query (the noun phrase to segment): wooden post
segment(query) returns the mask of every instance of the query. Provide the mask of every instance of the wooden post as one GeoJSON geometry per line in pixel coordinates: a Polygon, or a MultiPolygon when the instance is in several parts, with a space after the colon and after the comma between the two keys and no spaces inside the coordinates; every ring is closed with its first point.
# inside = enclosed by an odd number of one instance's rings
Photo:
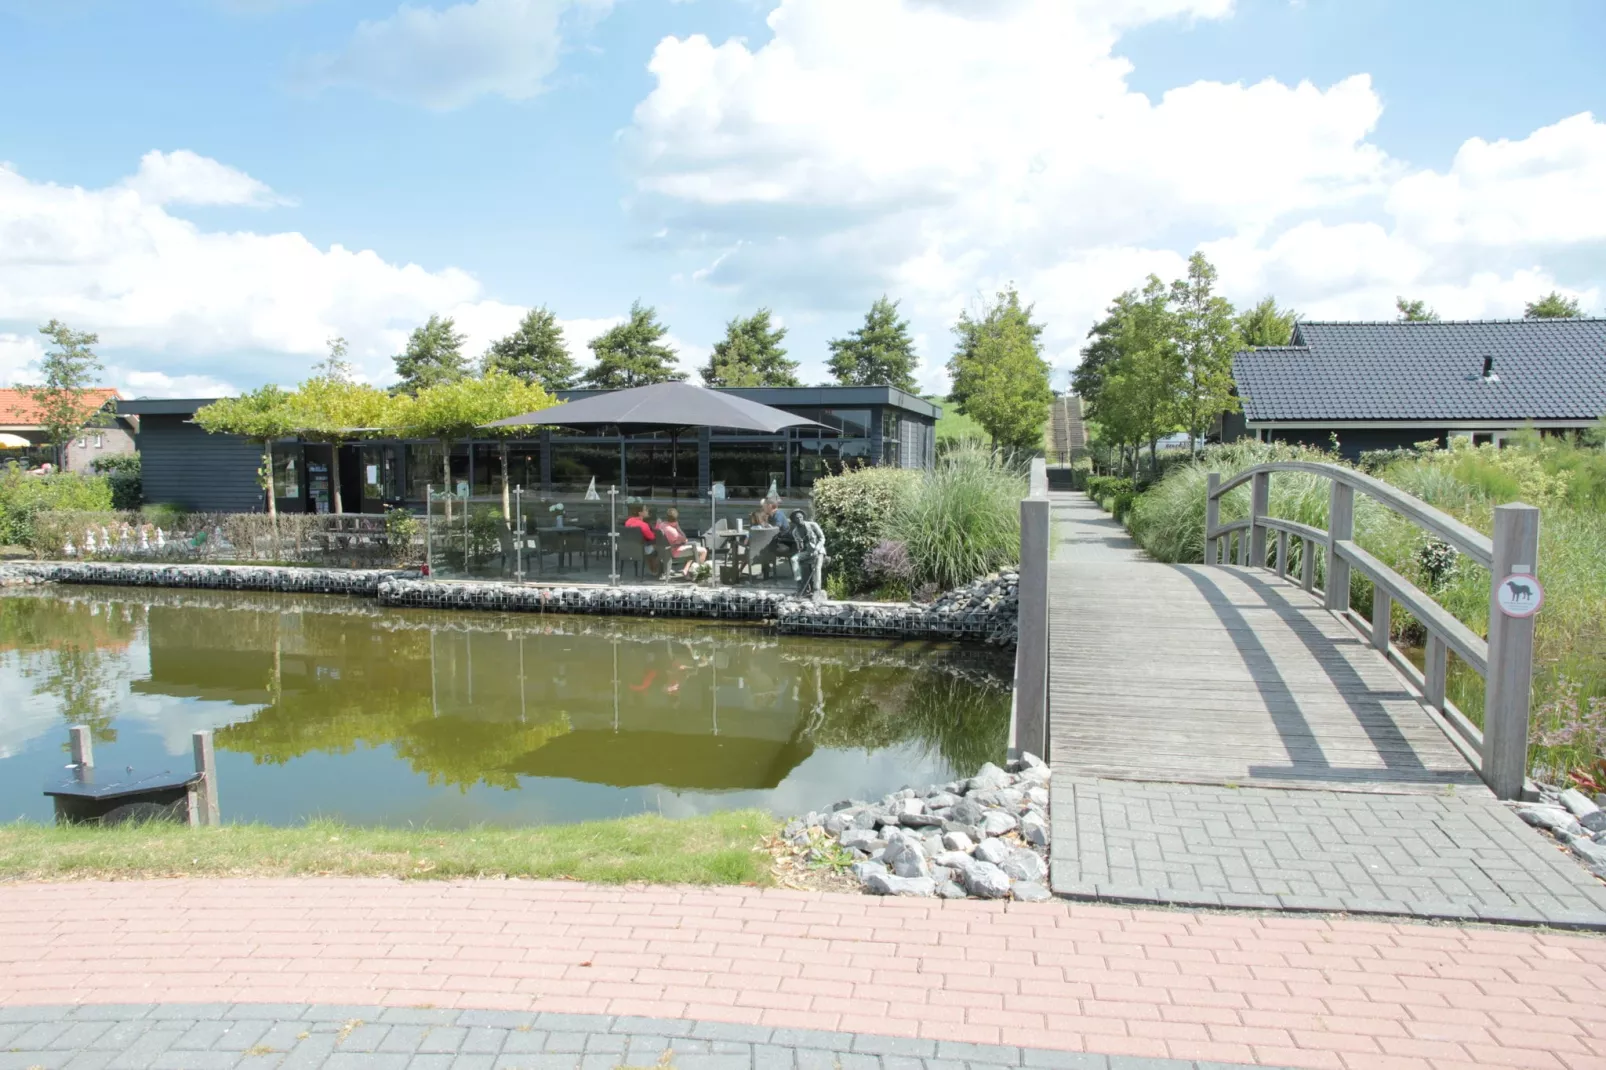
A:
{"type": "Polygon", "coordinates": [[[1277,574],[1279,578],[1286,578],[1288,565],[1289,535],[1287,531],[1279,531],[1277,535],[1277,574]]]}
{"type": "Polygon", "coordinates": [[[1218,540],[1213,532],[1219,525],[1220,503],[1217,492],[1222,478],[1218,472],[1209,472],[1207,478],[1206,520],[1204,562],[1208,565],[1216,565],[1220,563],[1218,540]]]}
{"type": "Polygon", "coordinates": [[[1354,499],[1353,488],[1335,479],[1331,487],[1327,547],[1327,579],[1325,595],[1326,608],[1338,613],[1349,609],[1350,566],[1337,553],[1337,542],[1353,540],[1354,499]]]}
{"type": "Polygon", "coordinates": [[[1374,648],[1386,654],[1390,644],[1392,596],[1379,585],[1374,584],[1371,641],[1374,648]]]}
{"type": "Polygon", "coordinates": [[[1249,529],[1241,529],[1236,533],[1237,545],[1237,564],[1241,567],[1247,567],[1250,563],[1250,550],[1251,542],[1249,529]]]}
{"type": "Polygon", "coordinates": [[[1021,501],[1021,544],[1019,586],[1019,629],[1009,750],[1013,757],[1027,751],[1047,761],[1048,652],[1049,648],[1048,593],[1048,559],[1050,528],[1050,502],[1045,498],[1029,498],[1021,501]]]}
{"type": "Polygon", "coordinates": [[[1424,694],[1429,703],[1434,709],[1442,711],[1445,707],[1448,660],[1448,649],[1443,639],[1437,633],[1429,632],[1425,651],[1424,694]]]}
{"type": "Polygon", "coordinates": [[[1314,588],[1315,564],[1316,547],[1311,538],[1301,537],[1301,586],[1307,592],[1313,592],[1314,588]]]}
{"type": "Polygon", "coordinates": [[[1029,493],[1032,498],[1046,497],[1048,493],[1048,485],[1045,460],[1040,457],[1033,457],[1030,464],[1029,485],[1029,493]]]}
{"type": "Polygon", "coordinates": [[[1270,472],[1262,471],[1254,473],[1251,483],[1252,491],[1249,563],[1252,567],[1264,568],[1266,563],[1266,537],[1268,529],[1261,523],[1269,513],[1269,490],[1270,472]]]}
{"type": "Polygon", "coordinates": [[[193,749],[196,772],[202,774],[199,804],[200,813],[199,824],[211,826],[220,825],[220,819],[216,767],[212,731],[198,731],[193,734],[193,749]]]}
{"type": "Polygon", "coordinates": [[[1493,556],[1489,608],[1489,633],[1482,766],[1483,779],[1500,799],[1516,799],[1521,797],[1527,762],[1533,652],[1534,618],[1508,616],[1501,612],[1497,598],[1497,586],[1510,574],[1537,575],[1539,540],[1539,509],[1528,505],[1512,504],[1494,508],[1493,556]]]}
{"type": "Polygon", "coordinates": [[[69,727],[71,757],[74,765],[84,769],[92,768],[94,764],[91,731],[89,727],[81,725],[69,727]]]}

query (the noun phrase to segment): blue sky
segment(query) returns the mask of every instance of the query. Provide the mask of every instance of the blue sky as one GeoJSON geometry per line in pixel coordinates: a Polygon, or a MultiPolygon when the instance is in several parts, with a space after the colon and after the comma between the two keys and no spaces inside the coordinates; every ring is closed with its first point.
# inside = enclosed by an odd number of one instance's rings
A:
{"type": "Polygon", "coordinates": [[[1011,280],[1039,307],[1052,360],[1065,370],[1099,309],[1150,271],[1172,278],[1196,246],[1220,266],[1224,290],[1240,303],[1270,292],[1312,316],[1388,318],[1396,292],[1423,297],[1448,316],[1506,316],[1553,287],[1606,309],[1606,63],[1606,6],[1592,0],[1393,0],[461,0],[148,0],[0,0],[0,381],[24,381],[39,350],[34,329],[51,316],[100,334],[109,378],[134,394],[199,393],[300,379],[332,334],[348,336],[365,375],[383,383],[405,332],[433,312],[455,315],[476,351],[538,303],[567,320],[574,350],[639,298],[658,307],[691,369],[731,317],[767,304],[786,322],[807,379],[822,379],[825,341],[850,329],[883,291],[901,300],[922,346],[925,385],[940,389],[950,324],[961,309],[1011,280]]]}

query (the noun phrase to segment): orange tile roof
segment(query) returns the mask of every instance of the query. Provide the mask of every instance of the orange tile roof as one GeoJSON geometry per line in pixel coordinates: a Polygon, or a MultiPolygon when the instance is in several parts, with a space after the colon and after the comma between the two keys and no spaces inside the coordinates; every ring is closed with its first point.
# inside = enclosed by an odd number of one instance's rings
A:
{"type": "MultiPolygon", "coordinates": [[[[20,389],[0,389],[0,426],[25,427],[37,426],[40,422],[38,407],[32,398],[20,389]]],[[[85,390],[86,401],[94,403],[92,411],[97,410],[111,400],[123,396],[116,388],[100,387],[85,390]]]]}

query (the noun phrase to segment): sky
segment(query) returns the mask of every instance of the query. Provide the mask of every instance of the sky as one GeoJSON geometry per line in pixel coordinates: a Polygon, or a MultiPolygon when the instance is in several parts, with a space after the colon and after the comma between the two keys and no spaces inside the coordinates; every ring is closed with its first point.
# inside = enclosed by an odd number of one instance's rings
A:
{"type": "Polygon", "coordinates": [[[854,329],[879,295],[897,299],[918,343],[921,388],[942,392],[955,319],[1012,283],[1035,308],[1058,388],[1111,298],[1153,274],[1172,280],[1199,249],[1219,268],[1221,290],[1240,306],[1270,294],[1309,318],[1392,319],[1397,294],[1425,300],[1447,318],[1508,318],[1551,289],[1577,297],[1590,315],[1606,311],[1606,5],[1596,0],[761,0],[0,0],[0,386],[33,379],[48,319],[98,334],[106,381],[134,396],[205,396],[305,378],[334,335],[347,338],[361,377],[384,385],[409,332],[434,313],[454,317],[474,357],[537,304],[556,312],[574,354],[639,300],[655,307],[690,373],[734,317],[770,307],[806,382],[826,381],[827,342],[854,329]]]}

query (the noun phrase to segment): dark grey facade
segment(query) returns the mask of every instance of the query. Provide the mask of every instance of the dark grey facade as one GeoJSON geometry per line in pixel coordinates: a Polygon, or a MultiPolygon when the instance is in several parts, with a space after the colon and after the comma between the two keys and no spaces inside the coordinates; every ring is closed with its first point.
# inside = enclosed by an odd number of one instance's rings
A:
{"type": "MultiPolygon", "coordinates": [[[[767,435],[706,429],[673,438],[667,434],[630,436],[581,434],[560,429],[534,429],[528,438],[507,441],[488,438],[454,442],[448,459],[451,483],[468,483],[476,496],[500,496],[506,449],[506,484],[547,496],[581,493],[594,478],[600,490],[617,485],[628,495],[661,500],[705,501],[712,483],[723,482],[731,500],[759,500],[772,484],[786,497],[805,497],[815,478],[865,464],[924,469],[935,463],[935,424],[942,411],[935,403],[893,388],[868,387],[736,388],[733,394],[808,417],[824,426],[767,435]]],[[[150,433],[141,435],[146,501],[214,511],[261,511],[266,501],[257,481],[261,449],[235,436],[208,435],[189,420],[208,399],[124,401],[118,411],[140,415],[150,433]]],[[[345,512],[378,512],[389,506],[422,507],[427,487],[449,482],[438,443],[379,439],[341,447],[337,464],[345,512]]],[[[331,447],[288,439],[274,446],[275,503],[281,512],[324,511],[332,508],[336,465],[331,447]]],[[[562,401],[585,397],[597,391],[561,393],[562,401]]]]}
{"type": "Polygon", "coordinates": [[[1446,445],[1453,437],[1495,443],[1524,427],[1547,434],[1575,433],[1591,426],[1606,413],[1606,319],[1576,318],[1547,320],[1410,322],[1301,322],[1288,345],[1239,352],[1234,361],[1234,383],[1243,411],[1223,417],[1223,441],[1246,437],[1331,448],[1336,437],[1339,452],[1352,459],[1369,450],[1403,448],[1432,439],[1446,445]]]}

